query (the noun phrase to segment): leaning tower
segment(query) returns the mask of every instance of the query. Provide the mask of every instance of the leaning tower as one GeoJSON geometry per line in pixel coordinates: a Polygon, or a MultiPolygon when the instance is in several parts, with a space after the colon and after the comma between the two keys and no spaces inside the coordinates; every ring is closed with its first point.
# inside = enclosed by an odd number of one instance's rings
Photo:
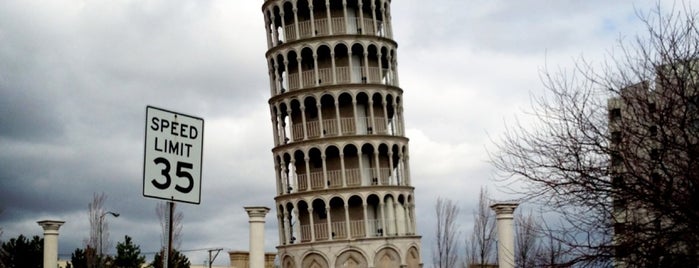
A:
{"type": "Polygon", "coordinates": [[[403,100],[397,72],[397,45],[392,36],[390,0],[265,0],[263,7],[268,48],[266,55],[269,71],[271,97],[269,101],[274,137],[274,157],[277,195],[275,200],[279,230],[278,256],[283,268],[312,267],[420,267],[420,236],[416,234],[414,204],[414,188],[410,183],[408,139],[404,136],[403,100]]]}

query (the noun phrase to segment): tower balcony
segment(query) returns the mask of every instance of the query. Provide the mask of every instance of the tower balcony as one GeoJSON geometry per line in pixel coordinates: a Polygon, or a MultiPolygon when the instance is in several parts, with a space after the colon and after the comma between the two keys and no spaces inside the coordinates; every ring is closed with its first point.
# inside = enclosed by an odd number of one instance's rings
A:
{"type": "Polygon", "coordinates": [[[349,223],[349,233],[346,231],[348,226],[346,221],[333,222],[329,225],[326,223],[308,224],[300,226],[300,232],[301,236],[300,243],[306,243],[320,241],[329,241],[355,239],[414,235],[414,232],[409,232],[407,221],[403,220],[389,220],[383,221],[379,219],[370,219],[368,220],[351,220],[349,223]],[[384,230],[384,223],[386,226],[386,230],[384,230]]]}
{"type": "Polygon", "coordinates": [[[283,93],[311,87],[341,84],[381,84],[385,85],[398,86],[391,71],[387,68],[372,67],[354,66],[350,68],[349,66],[338,66],[333,74],[333,68],[318,68],[318,78],[316,79],[314,70],[305,70],[300,73],[290,73],[288,76],[288,82],[283,82],[281,89],[278,93],[283,93]]]}
{"type": "Polygon", "coordinates": [[[294,141],[298,141],[317,138],[347,135],[366,135],[370,134],[377,135],[403,136],[399,128],[394,126],[393,122],[386,123],[385,119],[381,117],[374,118],[364,117],[358,119],[361,123],[359,128],[354,117],[344,117],[339,120],[335,119],[328,119],[307,121],[305,125],[305,136],[304,133],[304,123],[293,124],[292,129],[293,137],[294,141]]]}
{"type": "Polygon", "coordinates": [[[380,26],[384,23],[381,21],[376,21],[377,26],[375,31],[374,19],[366,18],[362,19],[354,17],[349,18],[346,22],[344,17],[334,17],[329,20],[325,18],[313,20],[313,26],[311,20],[301,21],[297,24],[289,24],[284,27],[283,35],[280,35],[275,45],[278,45],[302,39],[323,36],[347,34],[369,35],[383,37],[389,37],[388,33],[380,26]],[[298,27],[298,36],[297,34],[298,27]]]}
{"type": "Polygon", "coordinates": [[[287,193],[304,192],[314,190],[335,189],[345,187],[380,186],[404,186],[408,185],[401,178],[397,169],[392,170],[389,168],[365,168],[361,170],[358,168],[345,169],[344,177],[342,170],[327,170],[327,178],[322,171],[310,172],[306,174],[290,174],[290,184],[287,188],[287,193]]]}

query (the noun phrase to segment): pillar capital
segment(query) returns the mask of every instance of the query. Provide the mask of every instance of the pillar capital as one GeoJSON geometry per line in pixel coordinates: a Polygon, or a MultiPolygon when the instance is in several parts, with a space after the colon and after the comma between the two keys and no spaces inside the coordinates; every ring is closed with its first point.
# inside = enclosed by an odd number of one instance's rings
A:
{"type": "Polygon", "coordinates": [[[61,226],[65,223],[65,221],[49,220],[45,220],[41,221],[36,222],[42,227],[44,231],[44,235],[58,235],[58,231],[61,226]]]}
{"type": "Polygon", "coordinates": [[[515,202],[498,202],[500,203],[495,203],[490,206],[492,210],[494,210],[497,218],[513,218],[514,211],[518,206],[519,204],[515,202]]]}
{"type": "Polygon", "coordinates": [[[256,220],[260,220],[260,217],[263,222],[266,215],[270,210],[271,209],[267,207],[257,206],[251,206],[247,207],[244,207],[249,216],[251,222],[254,218],[256,220]]]}

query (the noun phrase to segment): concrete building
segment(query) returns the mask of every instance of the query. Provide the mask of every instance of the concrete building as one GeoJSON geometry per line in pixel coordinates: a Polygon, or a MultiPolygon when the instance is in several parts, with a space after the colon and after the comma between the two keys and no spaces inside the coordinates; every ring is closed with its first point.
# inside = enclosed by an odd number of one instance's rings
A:
{"type": "Polygon", "coordinates": [[[699,156],[699,90],[696,86],[699,81],[699,70],[697,61],[691,60],[658,66],[655,71],[655,80],[642,82],[623,88],[619,97],[608,100],[610,149],[611,162],[609,167],[612,187],[616,189],[613,196],[614,241],[616,248],[615,267],[675,266],[679,264],[695,267],[699,250],[691,233],[696,234],[696,226],[685,221],[678,222],[674,211],[689,211],[697,209],[692,203],[680,200],[691,200],[694,190],[688,186],[699,178],[699,169],[696,164],[699,156]]]}
{"type": "Polygon", "coordinates": [[[397,45],[392,36],[390,0],[265,0],[262,6],[268,47],[266,55],[269,71],[271,97],[269,101],[274,138],[273,151],[277,191],[275,201],[279,232],[278,256],[283,267],[421,267],[420,238],[415,232],[414,191],[410,178],[408,140],[404,134],[403,101],[397,70],[397,45]]]}

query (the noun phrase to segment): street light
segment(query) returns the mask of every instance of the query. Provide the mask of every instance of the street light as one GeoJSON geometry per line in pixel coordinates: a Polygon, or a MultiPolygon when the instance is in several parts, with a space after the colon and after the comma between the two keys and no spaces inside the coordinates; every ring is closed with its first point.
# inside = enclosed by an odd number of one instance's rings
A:
{"type": "Polygon", "coordinates": [[[101,259],[103,254],[102,249],[102,228],[104,217],[108,214],[109,214],[115,217],[119,217],[120,214],[114,212],[109,211],[102,213],[99,218],[99,229],[98,227],[99,233],[99,256],[100,268],[101,266],[101,259]]]}

